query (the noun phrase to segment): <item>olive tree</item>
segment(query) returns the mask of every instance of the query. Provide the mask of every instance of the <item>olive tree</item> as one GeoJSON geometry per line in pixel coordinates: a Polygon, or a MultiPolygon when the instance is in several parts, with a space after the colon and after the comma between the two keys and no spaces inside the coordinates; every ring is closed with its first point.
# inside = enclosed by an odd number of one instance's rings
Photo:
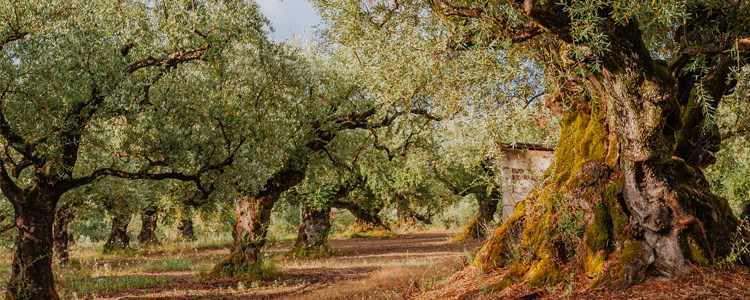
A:
{"type": "MultiPolygon", "coordinates": [[[[510,265],[504,283],[527,281],[531,286],[553,285],[567,278],[565,274],[582,271],[591,275],[597,283],[629,285],[641,281],[649,268],[668,275],[691,271],[690,264],[711,265],[730,255],[733,238],[738,238],[737,221],[725,200],[712,192],[701,170],[712,164],[720,139],[713,115],[726,95],[734,94],[738,80],[747,70],[745,66],[750,47],[747,19],[750,8],[745,1],[657,1],[649,2],[598,0],[590,1],[471,1],[467,0],[393,1],[315,1],[331,27],[327,36],[361,54],[363,63],[377,70],[381,61],[404,68],[419,69],[412,62],[428,61],[440,67],[414,73],[433,72],[437,88],[454,97],[439,98],[447,104],[479,89],[489,92],[473,98],[478,102],[493,101],[511,92],[525,90],[523,81],[513,81],[525,64],[538,65],[537,81],[544,83],[543,101],[561,117],[559,142],[553,162],[544,179],[526,199],[516,206],[515,213],[493,234],[473,262],[486,270],[510,265]],[[450,85],[457,81],[468,84],[456,88],[450,85]],[[384,61],[387,51],[396,54],[384,61]]],[[[399,87],[402,83],[381,73],[383,80],[399,87]]]]}
{"type": "Polygon", "coordinates": [[[264,63],[259,57],[275,55],[275,50],[259,50],[272,48],[263,28],[267,22],[258,12],[257,4],[241,2],[165,1],[120,1],[112,3],[93,1],[4,1],[0,7],[0,135],[5,155],[0,173],[0,188],[13,206],[18,234],[11,276],[7,291],[7,298],[57,299],[51,267],[52,230],[56,206],[61,196],[72,189],[87,185],[105,176],[115,176],[131,179],[175,179],[193,182],[201,189],[206,189],[199,181],[202,176],[230,165],[242,141],[225,140],[220,132],[233,129],[233,120],[245,118],[234,114],[232,108],[243,95],[242,90],[223,89],[223,83],[242,77],[252,77],[257,64],[237,66],[228,58],[249,57],[264,63]]]}

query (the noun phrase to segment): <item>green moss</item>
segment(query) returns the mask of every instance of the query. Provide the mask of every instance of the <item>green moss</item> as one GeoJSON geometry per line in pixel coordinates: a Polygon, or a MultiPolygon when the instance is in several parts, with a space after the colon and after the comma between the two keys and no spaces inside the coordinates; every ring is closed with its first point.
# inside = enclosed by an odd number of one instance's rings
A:
{"type": "Polygon", "coordinates": [[[491,270],[504,264],[504,260],[510,255],[507,245],[509,239],[513,238],[512,231],[519,227],[523,226],[523,222],[525,213],[525,202],[521,202],[515,206],[514,212],[492,236],[483,246],[478,252],[472,264],[481,267],[482,270],[491,270]]]}
{"type": "Polygon", "coordinates": [[[609,228],[611,224],[611,219],[605,204],[600,202],[596,206],[594,210],[594,220],[586,232],[586,242],[590,250],[594,252],[605,249],[610,238],[609,232],[609,228]]]}
{"type": "Polygon", "coordinates": [[[594,253],[588,253],[584,262],[584,268],[589,276],[596,276],[602,272],[606,255],[602,251],[594,253]]]}
{"type": "Polygon", "coordinates": [[[619,257],[619,261],[621,265],[625,265],[636,259],[641,258],[647,251],[644,246],[637,242],[631,241],[633,242],[626,243],[626,245],[621,252],[619,257]]]}
{"type": "Polygon", "coordinates": [[[463,232],[457,235],[452,238],[453,240],[476,239],[477,239],[481,237],[479,231],[479,225],[477,217],[474,217],[466,226],[463,231],[463,232]]]}
{"type": "Polygon", "coordinates": [[[619,264],[618,281],[623,284],[631,283],[637,275],[641,268],[641,264],[645,268],[646,261],[644,261],[649,254],[645,247],[638,242],[633,241],[625,242],[625,245],[620,254],[618,261],[619,264]]]}
{"type": "Polygon", "coordinates": [[[545,251],[540,260],[530,268],[526,274],[527,279],[531,288],[535,288],[545,286],[554,286],[560,281],[559,270],[552,259],[552,256],[545,251]]]}
{"type": "Polygon", "coordinates": [[[687,242],[690,253],[690,258],[692,262],[702,267],[705,267],[709,265],[709,263],[704,254],[703,251],[696,241],[692,237],[688,237],[687,242]]]}

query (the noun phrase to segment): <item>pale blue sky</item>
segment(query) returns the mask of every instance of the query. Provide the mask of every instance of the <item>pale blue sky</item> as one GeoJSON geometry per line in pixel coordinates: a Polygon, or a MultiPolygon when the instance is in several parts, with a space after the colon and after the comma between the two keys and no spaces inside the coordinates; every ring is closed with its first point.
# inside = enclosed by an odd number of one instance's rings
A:
{"type": "Polygon", "coordinates": [[[306,0],[257,0],[261,8],[261,10],[271,22],[275,31],[271,34],[273,38],[279,41],[283,41],[292,35],[300,35],[306,40],[310,40],[310,36],[314,33],[316,25],[320,23],[320,17],[310,3],[306,0]]]}

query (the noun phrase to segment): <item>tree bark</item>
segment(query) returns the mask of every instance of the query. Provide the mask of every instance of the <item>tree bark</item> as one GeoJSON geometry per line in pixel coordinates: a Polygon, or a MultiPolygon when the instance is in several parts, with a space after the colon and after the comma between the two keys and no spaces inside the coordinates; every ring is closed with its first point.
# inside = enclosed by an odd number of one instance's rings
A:
{"type": "Polygon", "coordinates": [[[265,245],[270,217],[273,206],[277,199],[270,197],[246,197],[239,200],[235,205],[235,213],[237,217],[237,222],[233,234],[234,241],[231,248],[229,256],[216,265],[212,271],[212,275],[236,276],[253,272],[257,270],[256,268],[261,259],[261,249],[265,245]]]}
{"type": "Polygon", "coordinates": [[[146,209],[142,212],[142,225],[140,233],[137,237],[140,244],[148,246],[159,245],[160,243],[155,233],[156,228],[158,224],[158,218],[159,208],[155,206],[151,206],[146,209]]]}
{"type": "Polygon", "coordinates": [[[66,204],[57,210],[53,231],[54,244],[53,251],[56,262],[61,264],[66,262],[69,260],[70,248],[72,240],[72,234],[69,230],[69,225],[73,220],[75,216],[75,208],[67,202],[66,204]]]}
{"type": "Polygon", "coordinates": [[[62,193],[43,187],[31,190],[25,190],[13,200],[16,224],[18,231],[18,235],[16,239],[16,247],[12,267],[12,274],[7,286],[6,299],[60,299],[55,289],[54,276],[52,272],[53,225],[55,220],[55,207],[62,193]]]}
{"type": "MultiPolygon", "coordinates": [[[[695,145],[697,128],[703,124],[701,114],[696,112],[695,83],[683,77],[682,67],[654,62],[636,22],[616,23],[602,8],[603,23],[598,26],[609,36],[607,50],[597,54],[589,52],[587,59],[596,58],[601,64],[601,71],[582,70],[576,74],[562,73],[560,91],[550,96],[548,103],[564,106],[560,140],[552,165],[541,184],[524,200],[517,205],[514,213],[487,242],[475,258],[474,264],[487,269],[509,266],[501,287],[525,280],[533,287],[555,285],[572,273],[582,270],[595,280],[595,285],[626,286],[642,281],[649,270],[664,276],[691,271],[690,264],[705,266],[719,261],[730,253],[738,222],[725,200],[712,193],[700,168],[711,161],[711,155],[694,151],[684,143],[695,145]]],[[[574,57],[576,50],[590,51],[572,41],[568,13],[552,2],[536,3],[526,8],[514,7],[547,30],[557,41],[536,44],[545,46],[538,53],[547,64],[546,71],[553,73],[565,70],[587,68],[586,63],[574,57]]],[[[717,102],[727,92],[726,85],[713,83],[726,81],[726,60],[710,57],[705,87],[717,102]]],[[[695,22],[722,20],[721,16],[700,16],[710,11],[697,5],[695,22]]],[[[679,32],[692,33],[689,24],[679,32]]],[[[700,144],[712,142],[705,139],[700,144]]]]}
{"type": "Polygon", "coordinates": [[[500,200],[498,197],[488,197],[481,195],[476,195],[478,207],[476,215],[464,229],[463,233],[463,237],[469,238],[482,239],[488,236],[491,231],[490,225],[494,220],[494,215],[500,200]]]}
{"type": "Polygon", "coordinates": [[[738,224],[726,201],[711,192],[700,169],[689,165],[681,158],[672,155],[673,135],[680,122],[673,113],[680,110],[670,98],[674,94],[672,81],[658,76],[669,72],[642,69],[629,62],[618,69],[612,67],[599,76],[590,79],[592,99],[565,100],[575,105],[563,116],[560,141],[554,160],[541,185],[517,206],[514,213],[487,242],[477,256],[474,263],[488,270],[505,264],[511,266],[502,285],[525,280],[532,286],[554,285],[579,268],[595,279],[596,285],[627,286],[643,281],[648,270],[654,270],[657,274],[670,275],[691,270],[689,263],[705,266],[729,254],[731,241],[738,224]]]}
{"type": "Polygon", "coordinates": [[[313,251],[326,250],[328,246],[328,235],[331,229],[330,214],[331,210],[330,207],[316,208],[308,206],[304,206],[302,210],[302,215],[303,219],[299,227],[297,236],[296,245],[306,251],[313,251]]]}
{"type": "Polygon", "coordinates": [[[417,228],[423,225],[431,225],[430,217],[426,216],[420,214],[411,207],[406,196],[401,193],[397,193],[397,217],[398,219],[397,223],[400,227],[411,228],[417,228]]]}
{"type": "Polygon", "coordinates": [[[285,168],[279,171],[267,181],[262,190],[253,196],[246,196],[237,201],[235,205],[235,212],[237,219],[237,223],[233,232],[234,241],[229,255],[214,267],[211,274],[215,276],[235,276],[258,272],[261,261],[261,250],[265,243],[272,209],[282,194],[301,182],[305,177],[305,173],[292,167],[293,163],[288,162],[285,168]]]}
{"type": "Polygon", "coordinates": [[[178,230],[181,238],[186,241],[195,241],[196,239],[194,231],[194,226],[192,218],[188,214],[183,214],[180,221],[180,225],[178,226],[178,230]]]}
{"type": "Polygon", "coordinates": [[[127,231],[129,223],[131,219],[131,215],[129,211],[114,210],[113,212],[114,214],[112,218],[112,227],[110,236],[108,240],[105,244],[103,248],[105,253],[110,253],[114,251],[126,249],[129,247],[130,238],[127,231]]]}

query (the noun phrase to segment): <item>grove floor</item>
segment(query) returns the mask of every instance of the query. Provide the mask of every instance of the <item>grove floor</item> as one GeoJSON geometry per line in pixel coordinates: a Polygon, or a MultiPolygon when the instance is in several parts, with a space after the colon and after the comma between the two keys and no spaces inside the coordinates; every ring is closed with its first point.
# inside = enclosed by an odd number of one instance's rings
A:
{"type": "MultiPolygon", "coordinates": [[[[499,290],[492,287],[503,278],[504,269],[483,273],[465,267],[481,243],[474,241],[469,243],[450,241],[451,232],[421,232],[396,235],[392,238],[346,239],[338,238],[331,239],[333,254],[325,258],[309,259],[295,259],[288,256],[293,242],[282,242],[269,245],[265,253],[276,266],[277,276],[262,280],[238,279],[212,279],[207,275],[212,266],[227,254],[228,250],[218,246],[213,249],[199,249],[171,246],[104,256],[94,249],[80,250],[71,263],[62,267],[56,267],[57,286],[62,299],[354,299],[559,299],[750,299],[750,272],[745,267],[732,270],[698,269],[693,273],[667,279],[652,278],[642,284],[622,290],[589,290],[585,275],[572,285],[561,284],[552,288],[531,290],[522,282],[509,289],[499,290]]],[[[8,279],[10,253],[0,253],[0,279],[8,279]]],[[[0,294],[5,285],[0,281],[0,294]]]]}
{"type": "Polygon", "coordinates": [[[281,242],[266,248],[266,254],[274,263],[280,274],[272,279],[250,281],[246,279],[211,279],[207,275],[212,265],[228,253],[227,249],[199,250],[194,251],[127,255],[121,256],[98,258],[60,268],[56,272],[61,297],[68,299],[291,299],[401,299],[432,286],[463,267],[480,244],[476,242],[466,243],[451,241],[449,232],[423,232],[398,235],[392,238],[344,239],[331,239],[333,254],[325,258],[311,259],[292,259],[285,255],[292,247],[292,242],[281,242]]]}

